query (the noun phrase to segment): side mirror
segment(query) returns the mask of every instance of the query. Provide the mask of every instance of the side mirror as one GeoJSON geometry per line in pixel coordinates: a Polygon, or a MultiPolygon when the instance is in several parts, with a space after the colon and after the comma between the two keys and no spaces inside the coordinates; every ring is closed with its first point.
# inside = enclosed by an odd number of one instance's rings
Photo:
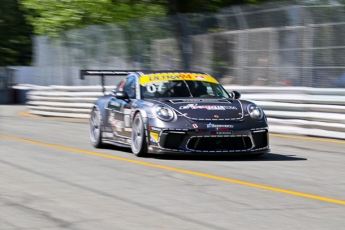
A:
{"type": "Polygon", "coordinates": [[[129,98],[128,94],[124,91],[117,91],[119,92],[115,92],[115,97],[118,99],[125,100],[129,100],[129,98]]]}
{"type": "Polygon", "coordinates": [[[234,99],[238,99],[242,96],[241,95],[238,91],[233,91],[232,90],[231,95],[234,99]]]}

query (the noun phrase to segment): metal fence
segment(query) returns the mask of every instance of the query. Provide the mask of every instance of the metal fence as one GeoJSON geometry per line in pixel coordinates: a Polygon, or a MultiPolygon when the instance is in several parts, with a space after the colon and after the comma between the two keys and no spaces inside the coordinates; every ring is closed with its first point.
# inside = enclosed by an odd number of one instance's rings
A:
{"type": "MultiPolygon", "coordinates": [[[[345,38],[345,10],[344,5],[290,5],[282,3],[271,4],[248,6],[238,6],[224,9],[216,14],[183,14],[172,17],[147,19],[130,21],[122,24],[111,24],[92,26],[77,30],[67,31],[59,38],[35,37],[35,64],[37,68],[35,79],[36,84],[43,85],[89,85],[99,84],[99,80],[90,78],[84,81],[78,79],[78,69],[174,69],[199,70],[215,76],[222,84],[247,85],[284,86],[330,87],[345,87],[345,38]]],[[[106,84],[114,84],[119,80],[108,78],[106,84]]]]}

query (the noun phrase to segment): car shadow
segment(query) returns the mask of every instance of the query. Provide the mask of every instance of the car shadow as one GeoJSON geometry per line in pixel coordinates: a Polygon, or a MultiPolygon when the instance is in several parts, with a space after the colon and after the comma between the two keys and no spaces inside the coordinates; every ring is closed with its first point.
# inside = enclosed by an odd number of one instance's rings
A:
{"type": "MultiPolygon", "coordinates": [[[[295,155],[286,155],[275,153],[269,152],[271,153],[266,153],[260,156],[239,156],[217,155],[188,155],[164,154],[149,154],[144,158],[149,158],[163,160],[167,160],[202,161],[298,161],[307,160],[307,158],[302,158],[295,155]]],[[[105,145],[104,148],[109,149],[125,152],[133,155],[130,148],[119,147],[112,145],[105,145]]]]}
{"type": "Polygon", "coordinates": [[[159,155],[151,154],[146,158],[153,158],[161,160],[179,160],[200,161],[298,161],[307,160],[307,158],[302,158],[295,155],[286,155],[275,153],[266,153],[260,156],[212,156],[208,155],[203,156],[185,155],[173,155],[169,154],[165,155],[159,155]]]}

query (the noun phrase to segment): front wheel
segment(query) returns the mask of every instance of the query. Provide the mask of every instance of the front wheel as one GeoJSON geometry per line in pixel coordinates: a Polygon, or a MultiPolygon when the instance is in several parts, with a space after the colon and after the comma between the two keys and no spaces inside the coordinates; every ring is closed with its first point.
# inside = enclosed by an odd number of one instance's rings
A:
{"type": "Polygon", "coordinates": [[[131,145],[131,149],[134,154],[139,157],[143,157],[146,156],[147,152],[147,145],[145,132],[144,123],[142,117],[140,113],[137,113],[133,121],[132,127],[132,131],[131,140],[132,138],[131,145]]]}
{"type": "Polygon", "coordinates": [[[89,123],[90,123],[90,139],[93,146],[97,148],[101,148],[103,145],[101,137],[102,136],[101,125],[102,124],[101,115],[100,111],[98,107],[94,107],[91,112],[89,123]]]}

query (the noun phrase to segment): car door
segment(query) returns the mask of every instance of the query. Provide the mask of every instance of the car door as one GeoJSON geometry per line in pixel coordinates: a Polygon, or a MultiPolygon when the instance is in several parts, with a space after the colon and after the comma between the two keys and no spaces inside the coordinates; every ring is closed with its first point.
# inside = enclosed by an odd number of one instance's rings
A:
{"type": "Polygon", "coordinates": [[[125,81],[122,88],[120,86],[119,91],[123,91],[126,92],[129,98],[128,100],[124,100],[118,99],[116,101],[117,105],[116,109],[114,109],[115,116],[113,129],[115,134],[119,137],[124,138],[130,138],[132,129],[131,128],[131,106],[136,97],[136,91],[137,77],[134,75],[129,75],[125,80],[125,81]]]}
{"type": "Polygon", "coordinates": [[[119,112],[120,112],[124,109],[121,108],[124,106],[122,102],[123,101],[118,99],[114,97],[109,100],[107,108],[108,112],[108,122],[111,128],[111,129],[115,136],[118,136],[122,126],[121,121],[121,117],[118,116],[119,112]]]}
{"type": "Polygon", "coordinates": [[[113,97],[110,98],[105,107],[106,116],[107,120],[107,127],[109,127],[109,131],[113,133],[113,140],[116,140],[116,138],[119,134],[118,135],[117,130],[121,131],[121,124],[118,119],[119,118],[115,118],[116,113],[122,110],[122,106],[123,106],[122,100],[116,98],[114,93],[120,89],[124,89],[123,88],[126,82],[126,78],[125,78],[117,85],[116,89],[113,93],[113,97]]]}

